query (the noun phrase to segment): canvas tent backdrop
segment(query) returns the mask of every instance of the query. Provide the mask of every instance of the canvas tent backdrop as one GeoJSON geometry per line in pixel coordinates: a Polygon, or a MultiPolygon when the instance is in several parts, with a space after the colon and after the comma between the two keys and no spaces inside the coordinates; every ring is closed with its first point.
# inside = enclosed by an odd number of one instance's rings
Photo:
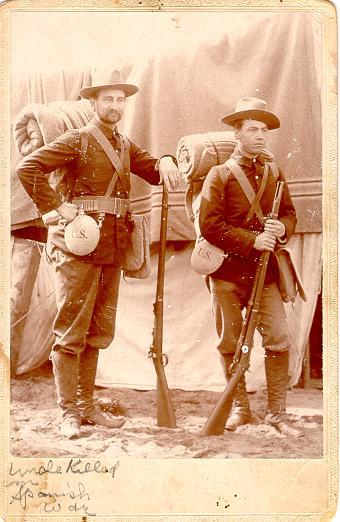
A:
{"type": "MultiPolygon", "coordinates": [[[[231,13],[215,14],[215,23],[199,33],[200,22],[207,21],[207,14],[173,13],[157,19],[162,35],[158,49],[143,46],[144,56],[130,56],[121,64],[126,80],[139,86],[139,93],[128,101],[125,118],[120,127],[131,139],[157,156],[166,153],[175,153],[178,142],[184,135],[229,129],[219,122],[220,117],[234,110],[237,99],[243,96],[256,96],[267,100],[270,109],[281,117],[281,129],[270,133],[270,148],[284,171],[298,212],[298,227],[291,243],[307,294],[306,304],[298,298],[294,309],[287,304],[289,325],[294,341],[290,364],[291,384],[296,384],[299,378],[306,345],[321,284],[321,235],[322,227],[321,204],[321,119],[320,22],[314,14],[302,12],[262,13],[231,13]]],[[[164,347],[170,361],[166,369],[169,386],[185,389],[221,389],[225,384],[219,367],[209,294],[202,278],[192,272],[189,262],[194,230],[185,213],[184,203],[185,183],[178,192],[170,194],[170,203],[165,292],[164,347]]],[[[11,331],[11,347],[17,355],[17,373],[23,373],[47,360],[52,341],[51,326],[55,310],[52,273],[36,243],[22,239],[28,226],[36,224],[36,210],[16,179],[14,168],[20,157],[13,140],[11,151],[12,226],[13,230],[11,320],[15,325],[11,331]]],[[[149,280],[122,282],[118,309],[116,337],[109,349],[101,352],[96,384],[151,389],[156,384],[151,362],[146,358],[152,330],[152,304],[155,292],[157,249],[153,248],[153,271],[149,280]]],[[[13,123],[24,108],[33,103],[45,104],[59,100],[77,100],[78,89],[90,84],[90,68],[99,66],[95,59],[81,70],[61,68],[40,72],[13,70],[11,87],[11,115],[13,123]]],[[[136,209],[144,212],[151,218],[151,239],[157,247],[161,199],[160,191],[133,176],[132,198],[136,209]]],[[[260,340],[257,336],[248,381],[250,387],[256,387],[264,381],[263,356],[260,340]]],[[[99,28],[104,39],[106,26],[99,28]]],[[[111,68],[117,67],[117,61],[111,60],[111,68]]],[[[109,18],[116,13],[104,13],[109,18]]]]}

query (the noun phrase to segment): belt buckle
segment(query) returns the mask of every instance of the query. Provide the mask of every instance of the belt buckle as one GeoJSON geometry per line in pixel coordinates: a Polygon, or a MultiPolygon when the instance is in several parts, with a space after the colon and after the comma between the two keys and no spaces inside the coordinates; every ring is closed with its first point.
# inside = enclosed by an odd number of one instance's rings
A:
{"type": "Polygon", "coordinates": [[[99,211],[99,204],[93,199],[88,199],[90,200],[85,200],[86,206],[86,210],[89,212],[94,212],[99,211]]]}

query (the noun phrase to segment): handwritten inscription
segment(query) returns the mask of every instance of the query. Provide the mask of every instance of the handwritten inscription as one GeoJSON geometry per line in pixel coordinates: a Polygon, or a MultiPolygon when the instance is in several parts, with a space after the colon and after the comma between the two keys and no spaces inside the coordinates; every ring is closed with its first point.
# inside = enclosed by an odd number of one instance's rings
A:
{"type": "Polygon", "coordinates": [[[21,481],[15,480],[6,485],[8,488],[13,487],[19,488],[15,492],[11,497],[10,505],[11,504],[17,501],[22,509],[26,510],[29,499],[33,499],[34,495],[33,494],[32,487],[39,486],[39,482],[34,482],[31,480],[25,481],[21,481]]]}
{"type": "Polygon", "coordinates": [[[83,482],[79,481],[75,486],[69,484],[67,477],[71,475],[84,476],[90,474],[106,475],[113,480],[119,467],[119,460],[111,468],[104,465],[98,460],[94,462],[87,461],[79,458],[75,459],[71,458],[65,465],[56,464],[52,459],[45,464],[28,468],[17,467],[11,462],[9,471],[9,475],[11,479],[6,485],[9,491],[9,504],[26,512],[31,506],[38,506],[46,513],[56,513],[66,511],[85,514],[89,516],[93,516],[96,514],[90,512],[90,505],[91,497],[89,492],[83,482]],[[53,490],[48,489],[45,484],[47,475],[63,475],[66,482],[62,482],[61,486],[53,490]]]}
{"type": "Polygon", "coordinates": [[[74,473],[78,474],[93,473],[106,473],[110,474],[113,479],[119,466],[119,461],[112,467],[108,468],[100,463],[100,461],[96,461],[95,463],[87,462],[84,463],[81,459],[70,459],[69,463],[66,469],[66,473],[74,473]]]}

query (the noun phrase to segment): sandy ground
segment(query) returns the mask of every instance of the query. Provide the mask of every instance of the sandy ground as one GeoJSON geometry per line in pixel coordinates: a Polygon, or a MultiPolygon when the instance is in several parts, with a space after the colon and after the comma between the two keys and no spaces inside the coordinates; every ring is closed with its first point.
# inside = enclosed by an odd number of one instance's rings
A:
{"type": "Polygon", "coordinates": [[[122,428],[113,430],[103,427],[83,426],[80,439],[69,441],[60,436],[57,423],[58,413],[54,383],[50,365],[46,364],[39,369],[13,379],[11,383],[11,452],[14,456],[29,457],[109,457],[130,456],[146,458],[321,458],[323,450],[322,411],[322,390],[295,388],[288,391],[288,415],[292,426],[299,429],[303,435],[298,438],[286,437],[264,423],[266,392],[265,388],[249,395],[253,414],[253,423],[241,427],[235,432],[224,432],[222,436],[203,437],[200,433],[220,394],[208,391],[189,391],[175,390],[171,391],[176,418],[177,428],[171,429],[157,427],[156,391],[140,391],[122,388],[106,389],[96,387],[95,396],[101,406],[118,415],[123,415],[128,419],[122,428]]]}

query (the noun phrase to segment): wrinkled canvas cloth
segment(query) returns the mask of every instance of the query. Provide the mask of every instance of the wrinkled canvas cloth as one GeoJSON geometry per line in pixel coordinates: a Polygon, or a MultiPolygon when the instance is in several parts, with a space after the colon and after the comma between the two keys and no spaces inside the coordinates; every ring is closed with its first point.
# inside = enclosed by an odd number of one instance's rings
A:
{"type": "MultiPolygon", "coordinates": [[[[288,317],[296,343],[296,357],[291,362],[295,383],[300,373],[320,285],[321,267],[321,235],[322,225],[321,202],[322,156],[320,87],[322,83],[320,23],[311,13],[301,12],[268,13],[258,17],[242,14],[238,30],[218,32],[214,41],[205,40],[202,34],[191,46],[179,45],[175,50],[168,46],[162,54],[139,61],[124,75],[128,81],[139,86],[139,92],[127,107],[121,130],[134,141],[157,156],[170,152],[175,155],[180,138],[196,133],[223,132],[230,129],[219,122],[219,118],[234,110],[237,100],[242,96],[254,96],[267,100],[269,108],[281,118],[281,130],[270,132],[270,149],[285,172],[298,213],[298,233],[294,237],[294,250],[307,295],[307,303],[297,300],[294,309],[288,304],[288,317]],[[268,41],[271,51],[268,56],[268,41]]],[[[201,278],[190,270],[190,251],[186,259],[172,265],[175,271],[166,274],[172,284],[166,291],[176,292],[176,301],[192,296],[192,313],[185,308],[181,315],[180,346],[176,343],[173,347],[177,357],[167,369],[172,386],[216,386],[212,380],[219,368],[206,325],[213,327],[208,301],[203,301],[193,279],[205,289],[201,278]],[[201,324],[200,338],[186,342],[194,324],[201,324]],[[205,364],[211,358],[213,368],[205,364]]],[[[12,76],[11,122],[26,105],[34,103],[49,104],[58,100],[77,100],[79,88],[90,85],[89,71],[58,71],[51,73],[12,76]]],[[[100,364],[111,384],[132,385],[137,382],[154,387],[154,372],[145,356],[144,345],[150,343],[150,329],[143,318],[139,321],[144,338],[131,338],[131,327],[122,325],[112,350],[106,352],[113,358],[100,364]]],[[[36,219],[37,214],[32,203],[16,178],[15,168],[20,156],[13,139],[11,145],[11,216],[13,227],[20,227],[36,219]]],[[[146,213],[150,219],[152,242],[158,241],[162,192],[134,178],[131,194],[135,211],[146,213]]],[[[168,240],[194,239],[195,231],[185,212],[185,197],[186,185],[184,181],[181,189],[170,195],[168,240]]],[[[39,320],[41,334],[51,329],[50,321],[36,309],[28,319],[21,346],[21,357],[33,358],[37,346],[34,334],[39,320]]],[[[138,291],[137,313],[143,312],[147,292],[151,292],[149,282],[135,281],[138,291]]],[[[42,299],[41,287],[44,267],[39,270],[37,281],[38,290],[33,292],[32,305],[42,299]]],[[[172,344],[170,332],[177,332],[178,320],[167,316],[170,334],[166,333],[165,342],[172,344]]],[[[133,312],[129,296],[121,300],[121,313],[133,312]]]]}

